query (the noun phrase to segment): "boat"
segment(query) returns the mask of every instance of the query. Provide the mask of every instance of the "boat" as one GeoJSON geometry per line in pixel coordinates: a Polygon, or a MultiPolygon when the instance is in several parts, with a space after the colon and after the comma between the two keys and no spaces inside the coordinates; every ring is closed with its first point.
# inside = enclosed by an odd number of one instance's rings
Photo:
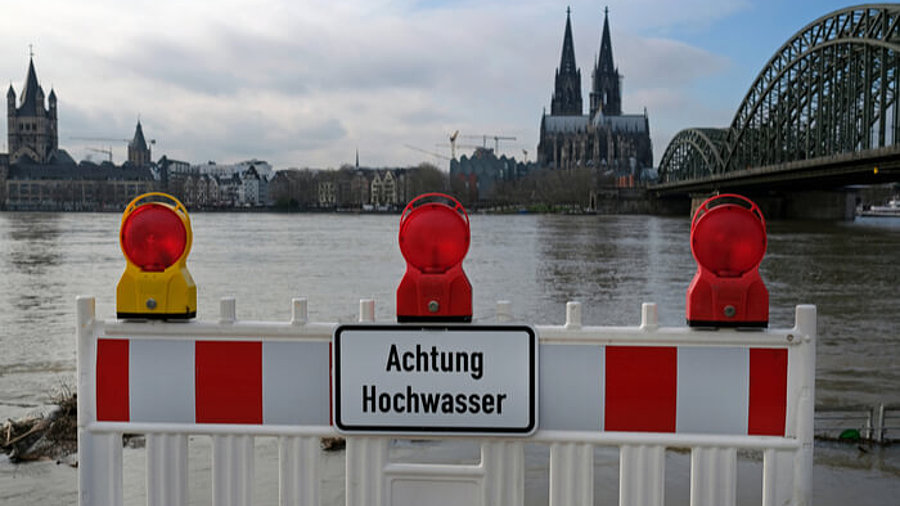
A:
{"type": "Polygon", "coordinates": [[[888,201],[886,205],[876,206],[872,206],[862,209],[859,213],[860,216],[869,217],[900,217],[900,197],[895,197],[888,201]]]}

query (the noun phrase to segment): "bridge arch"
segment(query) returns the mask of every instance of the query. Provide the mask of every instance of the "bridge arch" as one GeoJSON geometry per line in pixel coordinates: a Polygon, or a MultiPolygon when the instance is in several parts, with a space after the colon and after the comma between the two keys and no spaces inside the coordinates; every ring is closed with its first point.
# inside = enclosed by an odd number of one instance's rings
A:
{"type": "Polygon", "coordinates": [[[690,128],[680,131],[672,140],[664,153],[660,162],[660,182],[666,182],[698,178],[721,172],[724,166],[724,162],[721,157],[722,148],[726,135],[725,129],[702,128],[690,128]]]}
{"type": "MultiPolygon", "coordinates": [[[[719,146],[722,164],[710,166],[706,175],[731,172],[882,148],[900,143],[900,4],[873,4],[846,8],[823,16],[804,27],[781,46],[760,72],[741,103],[719,146]]],[[[685,142],[681,132],[673,140],[660,163],[661,182],[680,181],[705,175],[674,165],[684,160],[667,154],[685,142]]]]}

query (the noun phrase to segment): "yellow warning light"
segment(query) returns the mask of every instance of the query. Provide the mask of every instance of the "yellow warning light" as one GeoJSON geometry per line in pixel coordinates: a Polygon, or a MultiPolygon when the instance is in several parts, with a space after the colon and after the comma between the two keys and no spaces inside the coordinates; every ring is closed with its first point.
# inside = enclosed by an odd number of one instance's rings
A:
{"type": "Polygon", "coordinates": [[[878,174],[879,170],[878,167],[876,167],[873,169],[873,173],[875,174],[878,174]]]}
{"type": "Polygon", "coordinates": [[[164,193],[152,192],[138,196],[128,204],[123,214],[120,230],[120,245],[127,262],[126,268],[117,286],[117,317],[122,318],[163,319],[188,319],[196,316],[196,286],[186,266],[186,260],[192,244],[192,231],[189,216],[183,204],[174,197],[164,193]]]}

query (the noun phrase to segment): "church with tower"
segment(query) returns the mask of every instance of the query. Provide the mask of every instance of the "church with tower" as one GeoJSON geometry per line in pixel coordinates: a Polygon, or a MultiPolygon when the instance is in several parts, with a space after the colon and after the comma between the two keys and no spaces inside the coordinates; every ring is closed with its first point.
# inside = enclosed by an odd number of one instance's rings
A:
{"type": "Polygon", "coordinates": [[[54,89],[47,96],[38,80],[32,55],[30,59],[24,86],[18,96],[11,83],[7,93],[7,154],[0,153],[0,209],[13,210],[91,210],[120,209],[135,196],[156,189],[157,184],[151,171],[152,163],[150,149],[146,142],[140,122],[128,147],[128,161],[119,167],[106,160],[98,164],[88,161],[77,162],[63,149],[58,146],[58,102],[54,89]]]}
{"type": "Polygon", "coordinates": [[[54,90],[50,91],[46,108],[44,91],[38,82],[32,58],[29,62],[25,86],[18,106],[15,91],[11,83],[7,95],[8,108],[7,113],[8,152],[10,162],[15,163],[22,160],[43,164],[50,163],[55,160],[58,148],[58,137],[57,98],[54,90]]]}
{"type": "Polygon", "coordinates": [[[571,21],[571,10],[567,8],[567,14],[560,65],[556,70],[550,112],[542,114],[538,152],[538,163],[545,168],[569,170],[583,168],[595,169],[621,177],[638,176],[643,169],[652,167],[653,159],[649,128],[649,119],[645,110],[643,114],[622,114],[622,77],[614,63],[609,26],[609,12],[605,10],[599,55],[593,69],[588,113],[584,112],[581,83],[581,72],[576,63],[571,21]]]}

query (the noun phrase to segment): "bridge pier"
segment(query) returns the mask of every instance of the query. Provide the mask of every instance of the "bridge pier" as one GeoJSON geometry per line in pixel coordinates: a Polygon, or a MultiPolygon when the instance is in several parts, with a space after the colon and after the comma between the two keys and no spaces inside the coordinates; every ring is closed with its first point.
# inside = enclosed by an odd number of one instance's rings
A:
{"type": "MultiPolygon", "coordinates": [[[[754,201],[761,209],[766,219],[793,219],[839,221],[850,221],[854,219],[857,202],[857,191],[853,189],[838,189],[836,190],[818,190],[783,192],[773,193],[762,195],[751,193],[740,193],[754,201]]],[[[691,194],[691,217],[695,213],[697,208],[712,194],[691,194]]]]}
{"type": "Polygon", "coordinates": [[[784,217],[790,219],[839,220],[853,220],[855,215],[857,191],[850,189],[802,191],[788,193],[785,198],[784,217]]]}

